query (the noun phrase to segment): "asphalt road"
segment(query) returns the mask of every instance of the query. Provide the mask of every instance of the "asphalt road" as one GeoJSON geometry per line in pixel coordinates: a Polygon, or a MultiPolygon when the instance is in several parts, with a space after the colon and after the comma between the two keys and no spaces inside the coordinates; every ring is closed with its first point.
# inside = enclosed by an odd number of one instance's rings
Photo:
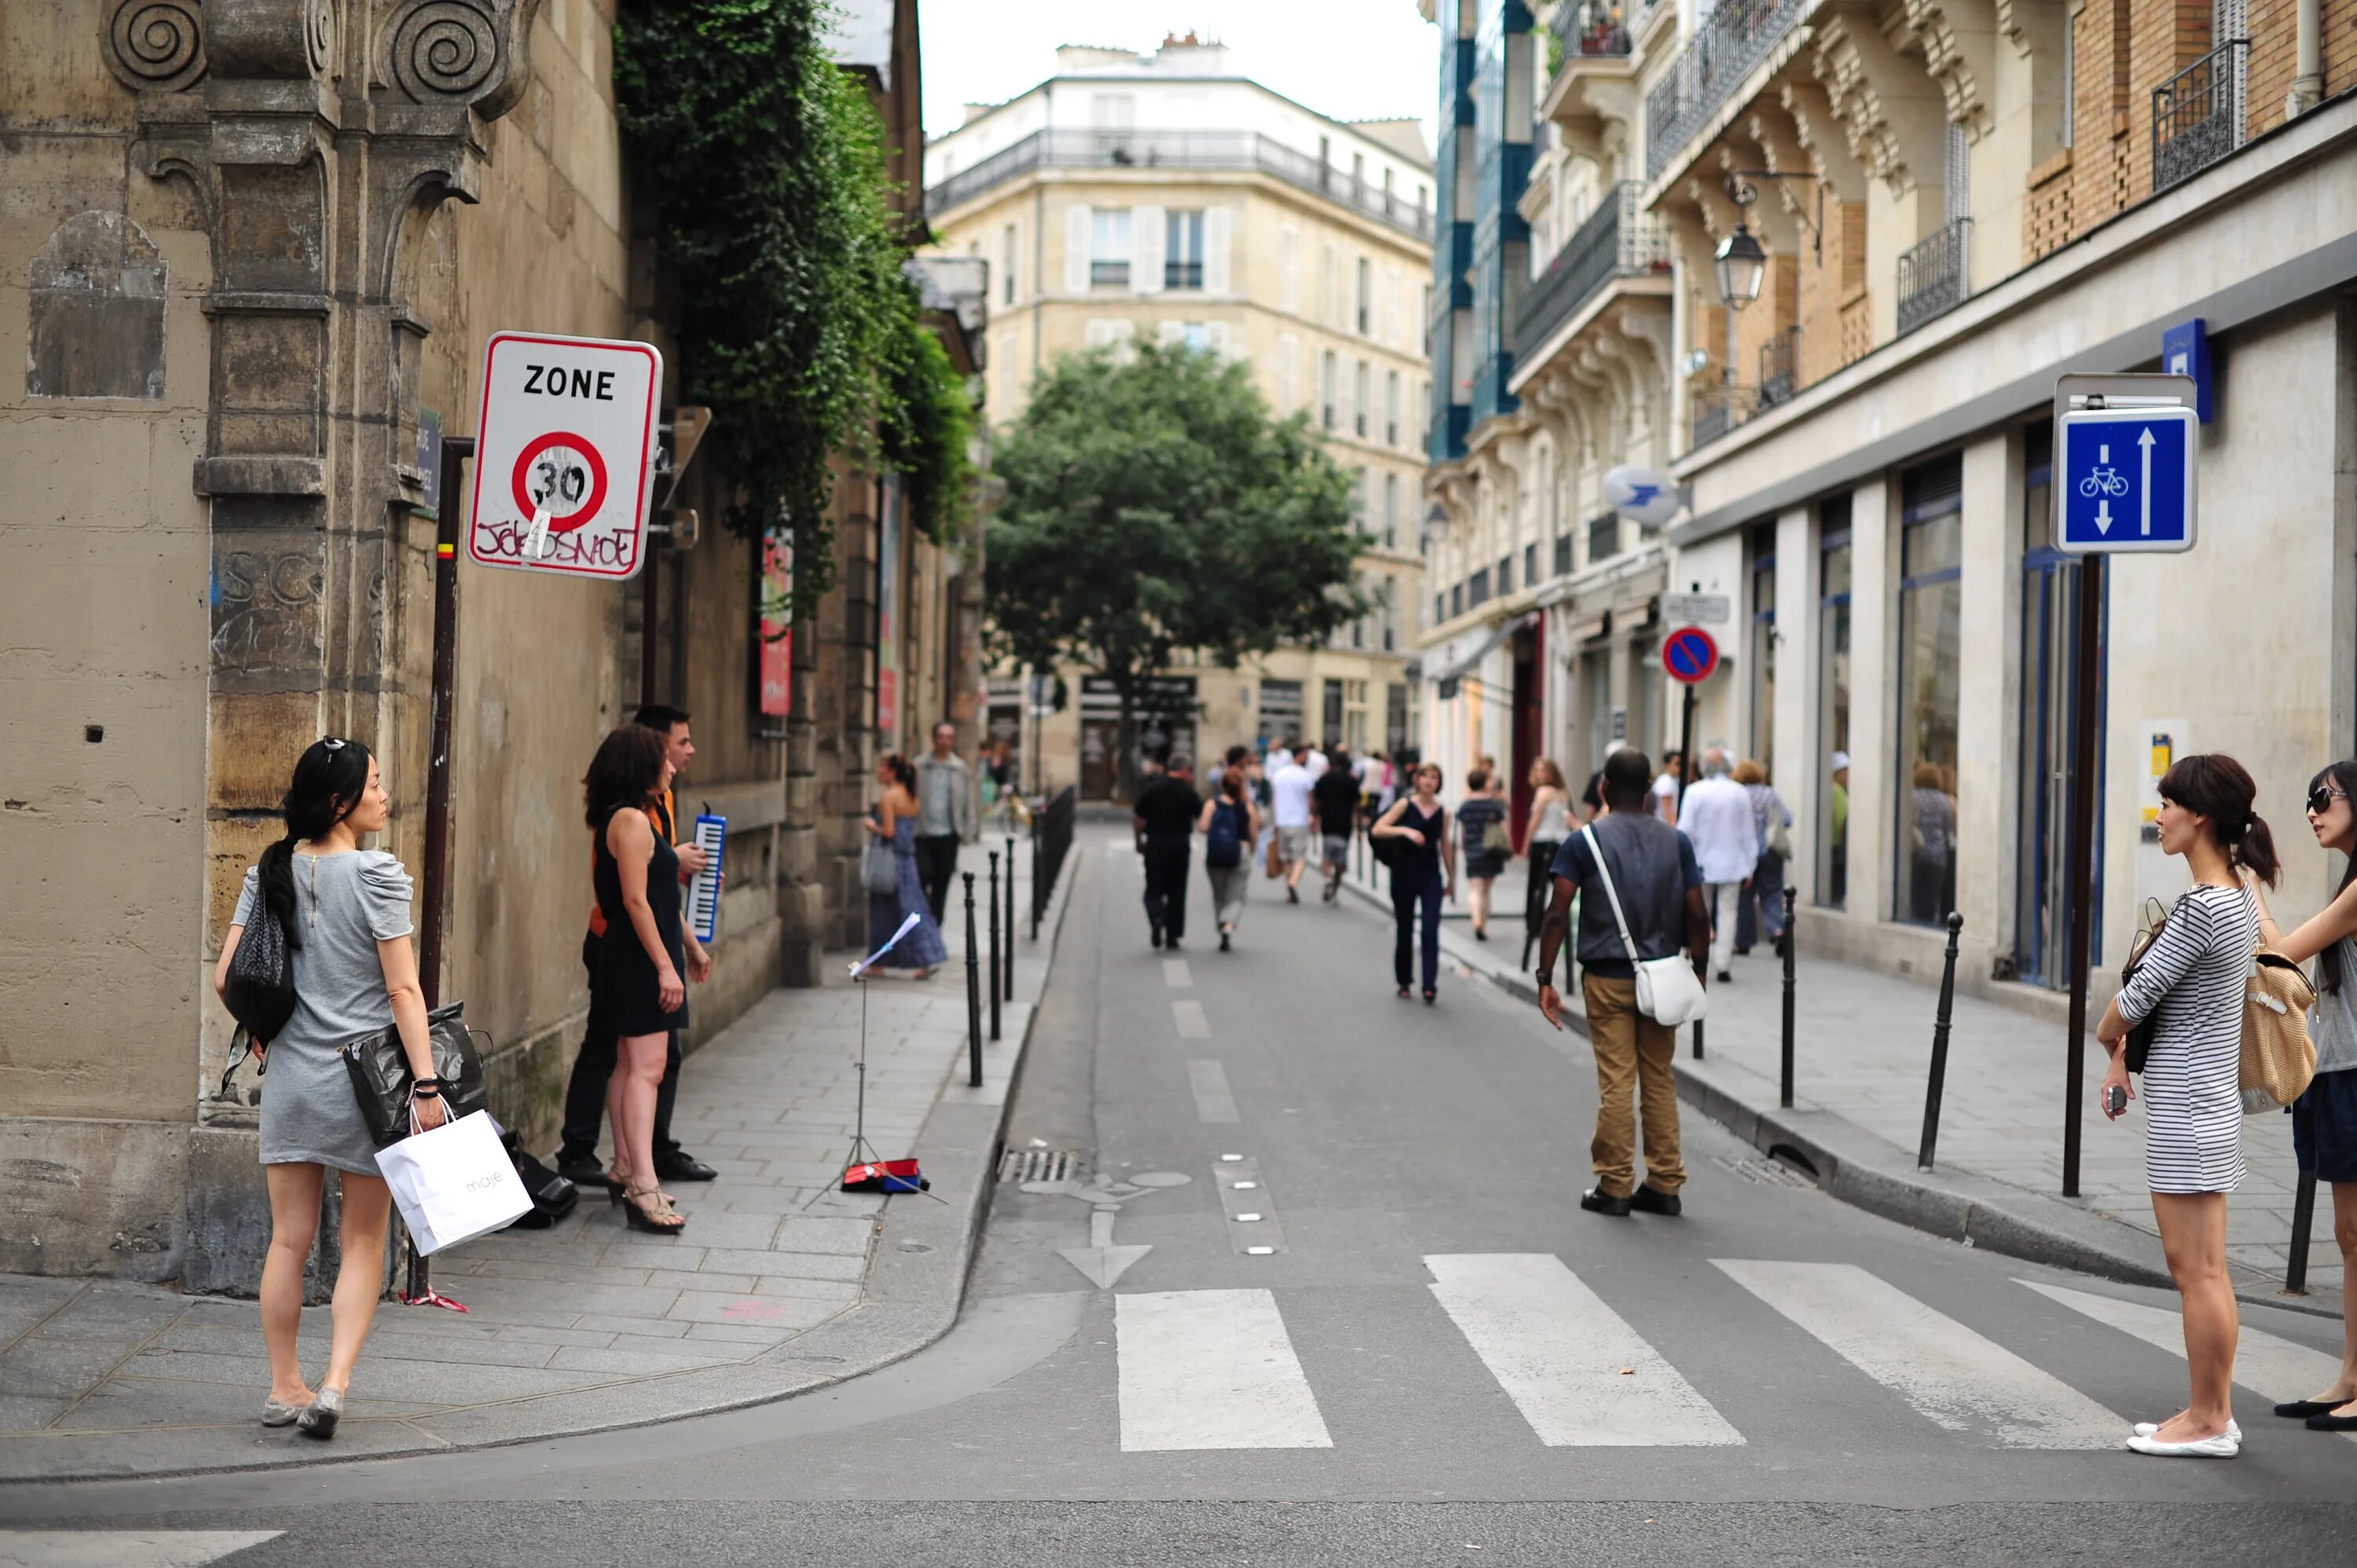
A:
{"type": "Polygon", "coordinates": [[[2236,1411],[2248,1440],[2233,1462],[2156,1461],[2121,1448],[2129,1421],[2166,1417],[2184,1399],[2171,1297],[1974,1251],[1842,1208],[1711,1124],[1687,1118],[1685,1216],[1611,1219],[1578,1211],[1595,1094],[1586,1044],[1468,976],[1445,973],[1437,1008],[1394,999],[1388,926],[1353,905],[1286,907],[1258,879],[1236,952],[1218,953],[1199,869],[1185,950],[1149,950],[1126,843],[1092,832],[1010,1126],[1011,1145],[1080,1156],[1076,1181],[1001,1185],[960,1326],[919,1357],[816,1396],[666,1426],[475,1453],[222,1477],[0,1491],[0,1520],[17,1530],[132,1532],[137,1536],[0,1537],[0,1562],[307,1563],[1235,1563],[1836,1562],[2115,1563],[2233,1558],[2278,1564],[2357,1561],[2357,1444],[2274,1420],[2266,1408],[2336,1351],[2336,1324],[2248,1307],[2236,1411]],[[1083,1275],[1124,1266],[1112,1291],[1083,1275]]]}

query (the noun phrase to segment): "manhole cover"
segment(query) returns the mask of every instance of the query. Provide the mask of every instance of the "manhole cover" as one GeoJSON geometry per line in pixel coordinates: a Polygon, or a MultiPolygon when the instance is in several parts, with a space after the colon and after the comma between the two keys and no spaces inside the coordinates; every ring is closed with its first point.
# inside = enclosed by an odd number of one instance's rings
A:
{"type": "Polygon", "coordinates": [[[1087,1169],[1087,1160],[1080,1151],[1027,1147],[1010,1148],[1004,1153],[998,1173],[999,1181],[1018,1183],[1075,1180],[1087,1169]]]}
{"type": "Polygon", "coordinates": [[[1731,1159],[1721,1156],[1713,1156],[1714,1163],[1735,1174],[1757,1184],[1810,1190],[1815,1186],[1806,1176],[1775,1160],[1761,1158],[1731,1159]]]}

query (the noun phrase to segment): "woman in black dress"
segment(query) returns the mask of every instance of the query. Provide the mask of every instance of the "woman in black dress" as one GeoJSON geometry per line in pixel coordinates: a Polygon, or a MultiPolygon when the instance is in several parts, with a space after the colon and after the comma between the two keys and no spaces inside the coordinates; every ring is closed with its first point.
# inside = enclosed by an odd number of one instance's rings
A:
{"type": "Polygon", "coordinates": [[[1395,922],[1394,972],[1401,1000],[1410,998],[1412,940],[1421,905],[1422,995],[1428,1005],[1436,1001],[1441,904],[1455,894],[1456,858],[1448,832],[1448,813],[1438,799],[1444,778],[1437,765],[1426,762],[1415,768],[1412,794],[1398,800],[1379,818],[1370,832],[1372,838],[1405,840],[1390,860],[1395,922]]]}
{"type": "Polygon", "coordinates": [[[649,812],[669,785],[673,771],[663,734],[630,724],[612,731],[601,744],[585,780],[587,822],[595,835],[594,886],[606,923],[596,979],[596,1002],[618,1036],[616,1065],[608,1084],[608,1103],[617,1154],[606,1184],[634,1230],[677,1236],[686,1224],[657,1185],[651,1144],[656,1099],[665,1069],[669,1035],[688,1023],[683,973],[685,964],[677,855],[653,826],[649,812]]]}

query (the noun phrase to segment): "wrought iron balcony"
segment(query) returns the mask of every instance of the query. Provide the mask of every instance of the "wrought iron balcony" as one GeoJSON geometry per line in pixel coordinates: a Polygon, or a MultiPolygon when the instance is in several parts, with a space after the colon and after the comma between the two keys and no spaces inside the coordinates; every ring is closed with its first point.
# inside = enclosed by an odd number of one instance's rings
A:
{"type": "Polygon", "coordinates": [[[2229,40],[2153,91],[2153,193],[2159,194],[2229,155],[2243,144],[2245,130],[2244,96],[2249,40],[2229,40]]]}
{"type": "Polygon", "coordinates": [[[1700,447],[1727,433],[1750,415],[1760,403],[1755,388],[1723,384],[1698,390],[1693,396],[1689,451],[1700,447]]]}
{"type": "Polygon", "coordinates": [[[1970,218],[1954,219],[1899,257],[1897,328],[1903,335],[1954,307],[1967,296],[1970,218]]]}
{"type": "Polygon", "coordinates": [[[1641,186],[1635,181],[1619,183],[1541,274],[1523,291],[1513,322],[1513,345],[1518,365],[1526,365],[1545,340],[1613,278],[1669,270],[1667,238],[1660,220],[1643,211],[1640,202],[1641,186]]]}
{"type": "Polygon", "coordinates": [[[1040,166],[1221,168],[1256,170],[1340,203],[1417,239],[1430,241],[1434,231],[1433,211],[1266,135],[1246,131],[1105,130],[1074,128],[1039,131],[926,190],[926,212],[938,216],[1006,182],[1040,166]]]}
{"type": "Polygon", "coordinates": [[[1683,147],[1778,43],[1813,6],[1817,0],[1719,0],[1646,98],[1646,178],[1658,177],[1683,147]]]}
{"type": "Polygon", "coordinates": [[[1607,0],[1584,0],[1583,4],[1560,5],[1551,26],[1565,59],[1625,57],[1631,52],[1632,38],[1652,9],[1652,0],[1624,5],[1607,0]]]}
{"type": "Polygon", "coordinates": [[[1795,325],[1778,333],[1760,348],[1759,358],[1760,371],[1758,403],[1762,409],[1788,400],[1800,389],[1797,371],[1798,342],[1802,328],[1795,325]]]}

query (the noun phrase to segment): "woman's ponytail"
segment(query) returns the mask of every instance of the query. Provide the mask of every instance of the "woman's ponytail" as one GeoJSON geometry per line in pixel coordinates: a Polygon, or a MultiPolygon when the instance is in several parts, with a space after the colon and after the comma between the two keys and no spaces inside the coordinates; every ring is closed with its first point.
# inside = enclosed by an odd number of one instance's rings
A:
{"type": "Polygon", "coordinates": [[[293,949],[302,946],[291,862],[296,843],[320,839],[359,804],[367,784],[371,758],[367,748],[355,741],[330,736],[311,745],[296,763],[289,787],[281,802],[285,835],[264,849],[257,867],[263,895],[293,949]]]}
{"type": "Polygon", "coordinates": [[[2235,864],[2250,871],[2270,887],[2277,885],[2280,873],[2280,864],[2269,827],[2263,818],[2253,812],[2248,815],[2242,835],[2233,846],[2233,856],[2235,864]]]}

